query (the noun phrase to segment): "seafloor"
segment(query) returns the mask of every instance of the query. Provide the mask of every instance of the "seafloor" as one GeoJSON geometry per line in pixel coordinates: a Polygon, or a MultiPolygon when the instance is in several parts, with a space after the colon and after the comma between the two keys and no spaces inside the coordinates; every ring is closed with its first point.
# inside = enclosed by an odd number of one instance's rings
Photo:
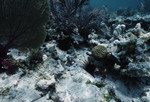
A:
{"type": "Polygon", "coordinates": [[[71,35],[74,41],[68,49],[63,50],[62,47],[71,42],[61,41],[65,43],[61,45],[58,42],[59,37],[55,29],[47,28],[47,34],[48,32],[47,40],[40,49],[41,50],[32,57],[30,55],[31,51],[22,52],[16,49],[11,49],[8,55],[8,60],[15,64],[18,68],[13,73],[4,72],[0,73],[0,102],[150,102],[150,14],[137,14],[139,13],[129,16],[113,16],[108,19],[107,23],[101,21],[101,32],[96,34],[95,30],[88,35],[88,40],[85,42],[84,38],[80,35],[71,35]]]}

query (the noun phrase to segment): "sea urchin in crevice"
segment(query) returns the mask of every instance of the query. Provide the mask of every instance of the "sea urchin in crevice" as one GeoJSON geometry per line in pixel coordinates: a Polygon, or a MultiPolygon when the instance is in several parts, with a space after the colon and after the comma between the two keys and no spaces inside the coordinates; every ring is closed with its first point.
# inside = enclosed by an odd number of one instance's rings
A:
{"type": "Polygon", "coordinates": [[[94,72],[96,68],[94,64],[90,58],[88,57],[89,58],[85,58],[82,63],[84,64],[82,66],[83,68],[84,69],[93,76],[94,76],[94,72]]]}

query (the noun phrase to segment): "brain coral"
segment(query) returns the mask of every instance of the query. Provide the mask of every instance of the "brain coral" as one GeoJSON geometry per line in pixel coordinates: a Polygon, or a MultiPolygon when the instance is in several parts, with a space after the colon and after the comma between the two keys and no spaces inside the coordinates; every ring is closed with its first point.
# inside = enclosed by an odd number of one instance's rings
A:
{"type": "Polygon", "coordinates": [[[93,56],[96,60],[100,60],[103,59],[107,57],[107,48],[101,45],[97,45],[99,46],[95,46],[92,50],[92,54],[93,56]]]}

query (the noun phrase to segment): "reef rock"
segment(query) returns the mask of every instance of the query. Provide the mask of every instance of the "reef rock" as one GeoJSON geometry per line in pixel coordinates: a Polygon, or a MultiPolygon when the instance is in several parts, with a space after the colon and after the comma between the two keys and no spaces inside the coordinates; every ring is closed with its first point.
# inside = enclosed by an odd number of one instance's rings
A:
{"type": "MultiPolygon", "coordinates": [[[[113,57],[114,56],[118,62],[115,62],[121,66],[121,74],[123,75],[127,75],[131,77],[149,77],[150,75],[150,66],[149,61],[150,63],[149,56],[149,45],[148,41],[150,36],[150,34],[145,32],[141,27],[141,24],[139,22],[135,27],[135,28],[128,30],[128,32],[124,34],[122,34],[119,40],[115,40],[111,43],[110,43],[108,47],[110,53],[111,51],[113,57]]],[[[119,33],[118,35],[120,35],[119,33]]]]}

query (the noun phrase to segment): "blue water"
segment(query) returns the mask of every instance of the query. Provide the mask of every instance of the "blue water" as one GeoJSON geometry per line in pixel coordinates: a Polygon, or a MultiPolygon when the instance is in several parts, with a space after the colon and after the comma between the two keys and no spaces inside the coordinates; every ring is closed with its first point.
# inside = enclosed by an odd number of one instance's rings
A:
{"type": "Polygon", "coordinates": [[[102,5],[106,5],[110,10],[115,10],[119,8],[130,7],[131,8],[135,8],[139,5],[140,5],[143,0],[90,0],[90,3],[92,7],[94,7],[98,8],[102,6],[102,5]]]}

